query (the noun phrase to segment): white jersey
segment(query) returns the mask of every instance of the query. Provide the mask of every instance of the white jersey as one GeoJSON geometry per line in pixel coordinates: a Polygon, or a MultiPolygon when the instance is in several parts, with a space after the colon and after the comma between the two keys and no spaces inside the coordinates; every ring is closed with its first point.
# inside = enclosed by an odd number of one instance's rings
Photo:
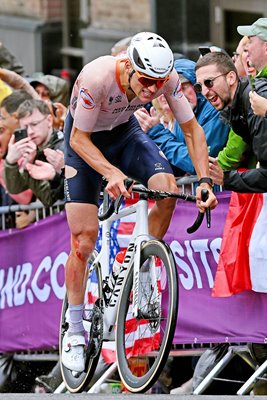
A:
{"type": "MultiPolygon", "coordinates": [[[[74,120],[73,126],[85,132],[93,132],[111,130],[115,127],[128,121],[130,117],[135,111],[144,106],[144,103],[136,96],[129,102],[125,92],[120,83],[119,77],[120,65],[123,59],[110,56],[103,56],[85,65],[77,78],[72,91],[70,103],[70,112],[74,120]]],[[[187,100],[183,94],[180,80],[177,72],[173,70],[168,81],[155,94],[154,98],[164,94],[175,117],[179,123],[184,123],[192,119],[194,116],[193,112],[187,100]]]]}

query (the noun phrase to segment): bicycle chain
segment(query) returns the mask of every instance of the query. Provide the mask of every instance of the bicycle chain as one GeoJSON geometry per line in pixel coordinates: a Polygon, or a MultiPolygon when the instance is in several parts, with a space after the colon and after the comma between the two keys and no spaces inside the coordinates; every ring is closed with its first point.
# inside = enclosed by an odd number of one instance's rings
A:
{"type": "Polygon", "coordinates": [[[102,307],[96,302],[94,305],[92,312],[92,317],[90,333],[88,348],[87,352],[90,356],[91,358],[95,358],[99,353],[101,351],[103,339],[103,312],[101,311],[102,307]]]}

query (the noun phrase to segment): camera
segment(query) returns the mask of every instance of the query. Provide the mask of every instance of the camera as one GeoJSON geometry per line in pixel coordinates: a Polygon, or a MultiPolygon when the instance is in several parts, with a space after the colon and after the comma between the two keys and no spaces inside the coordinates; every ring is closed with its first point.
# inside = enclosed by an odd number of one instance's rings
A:
{"type": "Polygon", "coordinates": [[[19,129],[15,129],[13,133],[14,133],[15,137],[15,142],[17,142],[27,137],[27,129],[23,128],[17,128],[19,129]]]}

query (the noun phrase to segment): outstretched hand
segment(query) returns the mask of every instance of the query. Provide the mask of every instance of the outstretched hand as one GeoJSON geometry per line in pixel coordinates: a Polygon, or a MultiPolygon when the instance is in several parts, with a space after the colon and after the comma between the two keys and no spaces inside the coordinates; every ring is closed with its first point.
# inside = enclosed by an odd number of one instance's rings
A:
{"type": "Polygon", "coordinates": [[[224,183],[224,175],[223,170],[219,164],[216,158],[212,157],[209,157],[209,172],[210,176],[216,184],[221,185],[225,184],[224,183]]]}
{"type": "Polygon", "coordinates": [[[136,111],[134,114],[136,117],[141,127],[141,128],[145,133],[151,128],[159,123],[160,123],[160,118],[154,107],[151,107],[149,112],[144,108],[142,108],[136,111]]]}
{"type": "Polygon", "coordinates": [[[44,162],[40,160],[36,160],[34,164],[30,163],[26,163],[26,168],[29,173],[31,177],[37,180],[53,180],[56,174],[55,168],[49,163],[48,162],[44,162]]]}

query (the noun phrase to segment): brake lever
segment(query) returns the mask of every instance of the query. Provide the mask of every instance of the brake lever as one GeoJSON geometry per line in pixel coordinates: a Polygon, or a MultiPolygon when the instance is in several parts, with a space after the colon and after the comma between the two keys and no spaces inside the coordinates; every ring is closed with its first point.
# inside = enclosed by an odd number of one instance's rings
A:
{"type": "MultiPolygon", "coordinates": [[[[121,195],[115,200],[114,205],[114,212],[117,214],[124,198],[124,197],[125,196],[121,195]]],[[[124,180],[124,185],[127,191],[132,185],[134,181],[133,180],[133,179],[128,178],[124,180]]]]}
{"type": "MultiPolygon", "coordinates": [[[[201,225],[204,218],[204,213],[202,213],[199,211],[196,219],[192,226],[188,227],[186,232],[190,234],[195,232],[201,225]]],[[[205,211],[207,222],[207,227],[210,228],[211,224],[211,214],[210,207],[208,207],[205,211]]],[[[208,199],[209,193],[207,189],[202,189],[201,192],[201,200],[205,202],[208,199]]]]}

